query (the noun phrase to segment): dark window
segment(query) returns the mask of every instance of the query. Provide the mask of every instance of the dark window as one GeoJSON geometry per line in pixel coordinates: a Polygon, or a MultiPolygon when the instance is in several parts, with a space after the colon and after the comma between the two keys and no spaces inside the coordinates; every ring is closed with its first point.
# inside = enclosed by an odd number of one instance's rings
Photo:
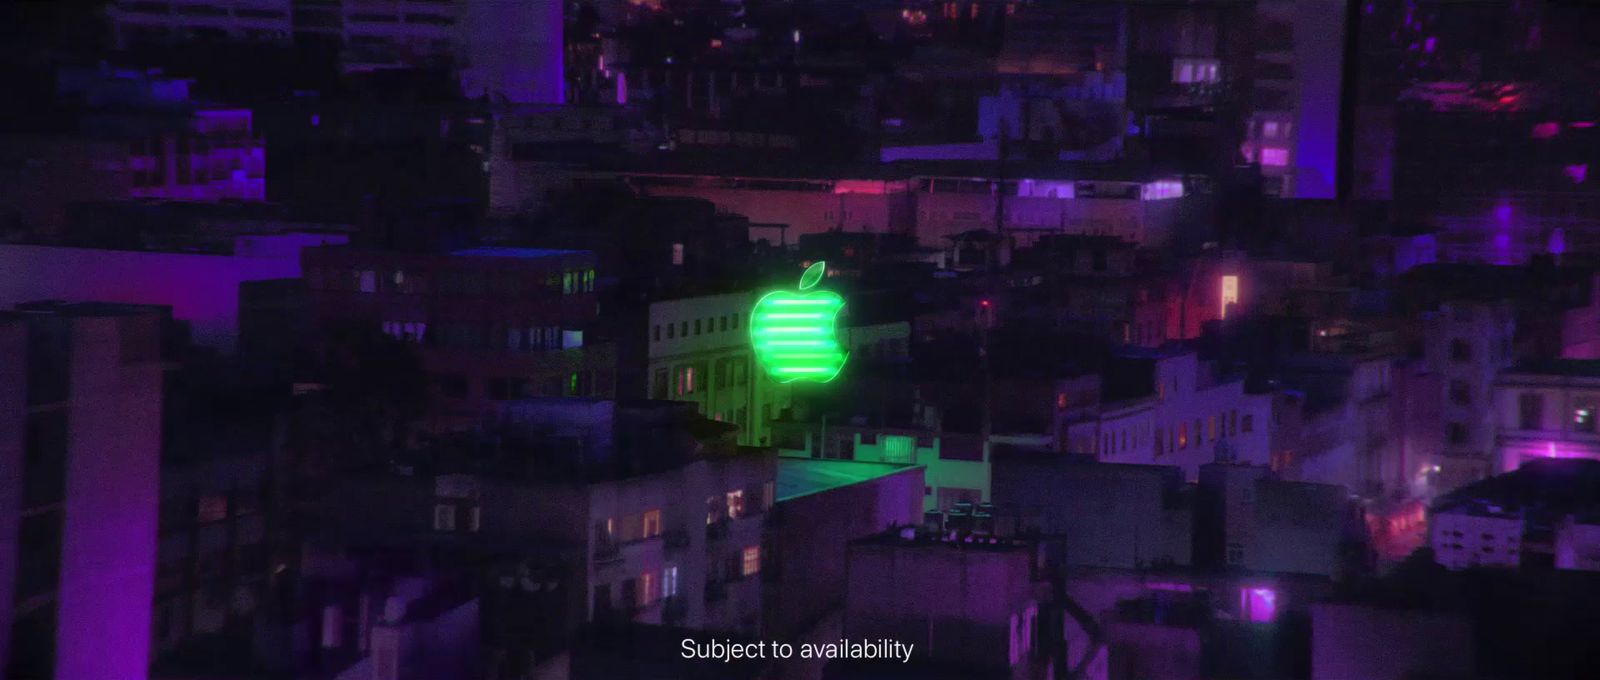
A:
{"type": "Polygon", "coordinates": [[[1458,380],[1451,380],[1449,389],[1450,399],[1452,403],[1460,405],[1470,405],[1472,400],[1471,395],[1470,384],[1464,381],[1458,380]]]}
{"type": "Polygon", "coordinates": [[[1464,444],[1468,439],[1468,430],[1466,425],[1461,423],[1449,423],[1447,426],[1447,438],[1450,444],[1464,444]]]}
{"type": "Polygon", "coordinates": [[[1544,429],[1542,415],[1544,402],[1543,395],[1535,393],[1524,393],[1519,396],[1519,429],[1526,430],[1539,430],[1544,429]]]}
{"type": "Polygon", "coordinates": [[[1463,363],[1471,360],[1472,352],[1470,343],[1467,340],[1458,338],[1451,341],[1450,357],[1453,362],[1463,363]]]}

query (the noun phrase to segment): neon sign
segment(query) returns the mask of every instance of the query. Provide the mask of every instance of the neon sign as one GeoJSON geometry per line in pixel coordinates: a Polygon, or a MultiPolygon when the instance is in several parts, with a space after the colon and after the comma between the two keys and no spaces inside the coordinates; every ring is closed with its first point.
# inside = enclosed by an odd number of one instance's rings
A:
{"type": "Polygon", "coordinates": [[[828,382],[837,377],[848,355],[839,344],[836,334],[836,319],[845,302],[837,293],[824,290],[811,291],[825,275],[825,263],[820,261],[807,268],[801,277],[797,291],[777,290],[769,292],[759,299],[750,315],[750,336],[756,359],[768,376],[781,384],[799,381],[828,382]]]}

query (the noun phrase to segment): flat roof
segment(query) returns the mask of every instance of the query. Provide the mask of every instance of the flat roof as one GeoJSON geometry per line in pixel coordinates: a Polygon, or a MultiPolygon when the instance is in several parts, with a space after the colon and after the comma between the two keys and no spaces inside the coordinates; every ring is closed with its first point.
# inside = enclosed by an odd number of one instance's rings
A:
{"type": "Polygon", "coordinates": [[[484,257],[530,259],[579,254],[588,251],[572,250],[507,247],[475,247],[449,252],[451,256],[472,257],[484,257]]]}
{"type": "Polygon", "coordinates": [[[778,469],[776,483],[777,501],[783,501],[888,476],[918,467],[917,465],[868,462],[848,460],[833,460],[784,457],[778,457],[778,469]]]}

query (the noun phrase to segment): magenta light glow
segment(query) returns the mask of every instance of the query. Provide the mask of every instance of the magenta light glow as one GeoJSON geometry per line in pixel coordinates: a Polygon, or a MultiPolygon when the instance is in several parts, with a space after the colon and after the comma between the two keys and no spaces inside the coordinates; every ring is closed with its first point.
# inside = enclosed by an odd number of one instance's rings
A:
{"type": "Polygon", "coordinates": [[[1270,623],[1275,619],[1277,594],[1273,588],[1251,587],[1243,587],[1240,592],[1241,602],[1241,614],[1244,619],[1253,623],[1270,623]]]}
{"type": "Polygon", "coordinates": [[[1584,182],[1586,178],[1587,168],[1587,164],[1574,164],[1563,167],[1566,175],[1572,182],[1576,184],[1584,182]]]}
{"type": "Polygon", "coordinates": [[[1560,124],[1556,122],[1542,122],[1534,125],[1531,132],[1531,137],[1535,139],[1550,139],[1560,134],[1560,124]]]}

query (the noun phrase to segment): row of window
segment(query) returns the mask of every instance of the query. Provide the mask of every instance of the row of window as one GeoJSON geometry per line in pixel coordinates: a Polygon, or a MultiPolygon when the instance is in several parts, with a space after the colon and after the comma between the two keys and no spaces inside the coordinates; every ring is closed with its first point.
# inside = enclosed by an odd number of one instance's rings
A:
{"type": "Polygon", "coordinates": [[[682,397],[703,393],[711,386],[721,389],[748,384],[749,376],[748,359],[742,356],[720,358],[710,363],[700,362],[677,365],[670,369],[660,368],[655,371],[652,398],[661,399],[682,397]]]}
{"type": "MultiPolygon", "coordinates": [[[[1193,420],[1193,447],[1198,448],[1207,442],[1214,442],[1222,438],[1253,432],[1253,416],[1247,413],[1241,417],[1236,410],[1193,420]]],[[[1154,428],[1154,452],[1157,457],[1191,447],[1190,423],[1185,421],[1163,428],[1159,425],[1154,428]]],[[[1101,433],[1100,452],[1103,457],[1142,448],[1144,441],[1143,433],[1136,428],[1131,435],[1129,429],[1124,428],[1114,432],[1101,433]]]]}
{"type": "Polygon", "coordinates": [[[562,294],[567,295],[593,292],[595,287],[594,269],[570,270],[564,272],[532,275],[521,272],[499,272],[474,269],[445,269],[431,274],[414,269],[409,271],[402,269],[387,270],[311,268],[305,274],[311,290],[418,295],[427,293],[431,288],[444,295],[490,295],[513,297],[562,294]]]}
{"type": "Polygon", "coordinates": [[[583,346],[583,332],[554,326],[509,327],[503,323],[484,324],[446,323],[433,325],[431,334],[428,323],[408,321],[384,321],[380,326],[384,333],[398,340],[428,345],[436,348],[473,351],[484,350],[520,353],[579,348],[583,346]]]}
{"type": "Polygon", "coordinates": [[[627,579],[618,584],[617,598],[613,600],[611,584],[596,585],[594,591],[594,607],[597,612],[609,611],[619,606],[630,606],[638,608],[645,608],[665,598],[676,597],[679,593],[679,568],[675,565],[667,565],[658,573],[653,570],[644,571],[637,577],[627,579]]]}
{"type": "MultiPolygon", "coordinates": [[[[611,379],[610,372],[601,372],[598,376],[592,371],[577,371],[548,377],[538,380],[517,376],[488,377],[483,382],[483,397],[497,401],[515,400],[540,396],[591,396],[609,391],[611,379]]],[[[446,374],[435,377],[435,383],[440,395],[452,399],[468,399],[474,396],[472,381],[463,375],[446,374]]]]}
{"type": "MultiPolygon", "coordinates": [[[[593,596],[596,613],[609,611],[621,607],[646,608],[666,598],[677,597],[680,593],[679,568],[675,565],[669,565],[662,568],[659,573],[652,569],[642,572],[636,577],[626,579],[617,584],[615,599],[611,584],[599,584],[595,586],[593,596]]],[[[710,564],[712,576],[707,583],[713,583],[751,577],[759,574],[761,567],[761,548],[754,545],[745,547],[725,564],[710,564]]]]}
{"type": "Polygon", "coordinates": [[[670,340],[679,337],[691,337],[691,328],[693,336],[699,336],[703,332],[707,333],[724,332],[731,330],[738,330],[740,323],[739,313],[735,312],[730,315],[722,315],[718,317],[708,317],[701,319],[686,320],[654,325],[652,329],[652,342],[660,342],[663,338],[663,328],[665,328],[665,338],[670,340]]]}
{"type": "Polygon", "coordinates": [[[620,545],[658,537],[662,534],[662,514],[660,509],[650,509],[638,514],[632,514],[617,518],[607,518],[596,522],[595,552],[604,552],[615,548],[620,545]]]}

